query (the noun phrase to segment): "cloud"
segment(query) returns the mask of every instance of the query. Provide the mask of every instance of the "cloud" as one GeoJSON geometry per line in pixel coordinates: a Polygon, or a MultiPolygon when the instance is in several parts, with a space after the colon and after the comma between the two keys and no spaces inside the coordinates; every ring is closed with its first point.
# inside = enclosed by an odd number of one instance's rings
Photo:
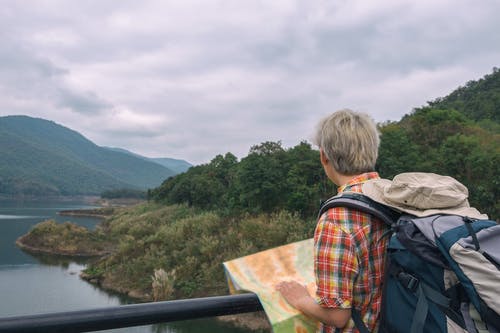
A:
{"type": "Polygon", "coordinates": [[[388,1],[373,3],[355,0],[323,1],[283,0],[268,2],[240,1],[130,1],[111,2],[95,1],[75,2],[40,0],[28,4],[12,0],[3,3],[0,18],[0,115],[21,113],[53,120],[78,131],[100,145],[121,147],[149,156],[182,158],[194,163],[207,162],[217,154],[231,151],[240,157],[245,156],[251,146],[267,140],[281,140],[288,146],[309,138],[317,120],[324,115],[340,108],[348,107],[370,113],[377,121],[394,120],[433,99],[447,94],[460,85],[489,73],[500,59],[499,22],[496,16],[500,9],[498,1],[483,1],[472,6],[465,0],[388,1]]]}
{"type": "Polygon", "coordinates": [[[3,112],[31,112],[35,111],[28,101],[38,102],[37,110],[43,107],[56,110],[65,109],[70,111],[94,114],[100,112],[111,106],[92,91],[81,91],[72,87],[65,79],[71,73],[68,69],[55,64],[49,59],[33,52],[32,48],[25,47],[17,41],[5,36],[2,40],[3,46],[0,50],[0,88],[3,92],[4,97],[0,103],[3,112]]]}
{"type": "Polygon", "coordinates": [[[91,91],[86,92],[74,91],[71,90],[66,87],[59,87],[58,92],[59,96],[55,96],[57,101],[57,107],[66,108],[72,111],[81,113],[92,114],[97,114],[110,108],[112,106],[104,101],[93,92],[91,91]]]}

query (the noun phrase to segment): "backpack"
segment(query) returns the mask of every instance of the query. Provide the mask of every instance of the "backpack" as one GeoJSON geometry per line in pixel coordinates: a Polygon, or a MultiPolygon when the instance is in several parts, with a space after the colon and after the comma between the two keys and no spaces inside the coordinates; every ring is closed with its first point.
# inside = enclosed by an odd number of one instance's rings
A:
{"type": "MultiPolygon", "coordinates": [[[[318,217],[332,207],[344,207],[364,212],[373,215],[387,224],[390,237],[387,249],[379,333],[461,332],[476,333],[500,333],[500,225],[494,221],[473,219],[456,215],[434,215],[423,217],[418,217],[402,213],[372,200],[366,196],[359,193],[345,193],[339,196],[332,197],[322,204],[318,217]]],[[[368,331],[360,316],[359,310],[352,308],[353,321],[360,332],[364,333],[368,331]]]]}

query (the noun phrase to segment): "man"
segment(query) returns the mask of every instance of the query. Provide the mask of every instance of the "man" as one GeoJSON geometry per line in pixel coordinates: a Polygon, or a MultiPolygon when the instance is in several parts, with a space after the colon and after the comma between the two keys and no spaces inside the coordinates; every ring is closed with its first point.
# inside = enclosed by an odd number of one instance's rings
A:
{"type": "MultiPolygon", "coordinates": [[[[378,321],[381,305],[385,252],[387,240],[383,235],[387,228],[383,222],[367,214],[341,207],[327,210],[318,220],[314,236],[314,265],[317,288],[315,299],[309,295],[305,287],[294,281],[283,281],[275,287],[290,304],[308,316],[320,321],[319,332],[359,332],[351,318],[353,310],[357,312],[370,332],[376,332],[378,328],[378,321]]],[[[362,185],[369,180],[380,179],[374,168],[378,153],[379,135],[375,124],[369,116],[346,109],[338,111],[323,119],[318,125],[315,142],[319,146],[321,163],[328,178],[339,187],[337,192],[362,192],[362,185]]]]}

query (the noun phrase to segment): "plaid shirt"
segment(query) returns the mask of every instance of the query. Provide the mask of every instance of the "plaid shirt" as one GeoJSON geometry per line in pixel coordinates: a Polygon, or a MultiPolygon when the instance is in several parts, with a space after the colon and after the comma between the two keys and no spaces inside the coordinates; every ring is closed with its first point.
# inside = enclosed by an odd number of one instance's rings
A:
{"type": "MultiPolygon", "coordinates": [[[[382,280],[384,270],[385,252],[387,241],[387,237],[380,238],[387,229],[383,222],[367,214],[341,207],[330,209],[319,218],[314,235],[314,264],[317,287],[316,300],[319,305],[330,308],[357,308],[370,332],[376,332],[378,328],[378,320],[381,306],[382,280]]],[[[368,180],[380,178],[376,172],[363,174],[353,179],[347,184],[339,188],[338,192],[361,192],[362,184],[368,180]]],[[[358,332],[351,319],[343,330],[338,330],[337,332],[358,332]]],[[[336,332],[335,327],[320,324],[319,332],[336,332]]]]}

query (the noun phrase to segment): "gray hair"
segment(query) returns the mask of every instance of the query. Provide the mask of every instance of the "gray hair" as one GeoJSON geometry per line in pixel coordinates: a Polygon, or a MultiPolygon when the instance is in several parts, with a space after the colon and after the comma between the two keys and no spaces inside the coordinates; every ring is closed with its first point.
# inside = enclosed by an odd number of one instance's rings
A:
{"type": "Polygon", "coordinates": [[[318,124],[315,137],[315,144],[322,149],[328,159],[336,171],[345,175],[353,175],[367,172],[374,171],[378,153],[378,149],[380,141],[379,134],[375,123],[371,117],[366,114],[360,113],[348,109],[344,109],[335,112],[321,120],[318,124]]]}

